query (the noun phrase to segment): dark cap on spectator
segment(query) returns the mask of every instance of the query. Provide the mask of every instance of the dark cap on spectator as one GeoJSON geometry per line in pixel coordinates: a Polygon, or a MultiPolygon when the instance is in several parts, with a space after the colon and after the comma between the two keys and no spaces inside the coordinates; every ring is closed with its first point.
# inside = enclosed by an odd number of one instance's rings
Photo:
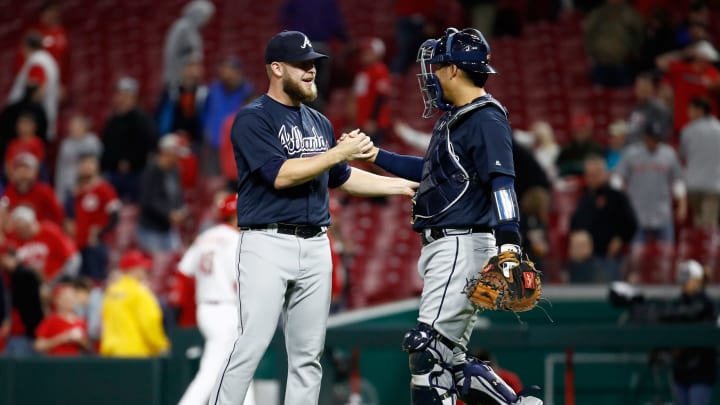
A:
{"type": "Polygon", "coordinates": [[[152,259],[147,256],[142,252],[138,250],[130,250],[123,255],[118,263],[118,267],[123,271],[127,271],[138,267],[142,267],[146,270],[150,270],[152,266],[152,259]]]}
{"type": "Polygon", "coordinates": [[[658,140],[664,140],[665,134],[663,130],[663,126],[657,122],[650,121],[646,123],[644,130],[644,134],[649,137],[658,140]]]}
{"type": "Polygon", "coordinates": [[[265,63],[269,64],[273,62],[297,62],[313,60],[321,58],[326,58],[329,56],[316,52],[313,48],[311,43],[307,36],[301,32],[297,31],[283,31],[271,38],[266,47],[265,56],[265,63]]]}

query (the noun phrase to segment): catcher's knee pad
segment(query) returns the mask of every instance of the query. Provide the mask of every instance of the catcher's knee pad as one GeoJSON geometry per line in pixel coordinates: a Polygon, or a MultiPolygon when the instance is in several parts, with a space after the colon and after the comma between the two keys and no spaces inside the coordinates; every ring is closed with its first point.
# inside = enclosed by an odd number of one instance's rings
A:
{"type": "Polygon", "coordinates": [[[429,405],[433,404],[446,405],[455,405],[455,392],[452,369],[450,365],[452,358],[452,349],[441,341],[437,332],[428,325],[422,323],[405,333],[403,344],[403,349],[409,353],[409,367],[411,374],[411,396],[413,405],[429,405]]]}
{"type": "Polygon", "coordinates": [[[483,405],[496,404],[500,405],[519,404],[520,397],[495,373],[489,365],[489,362],[468,358],[465,364],[454,366],[455,383],[460,398],[468,405],[483,405]]]}

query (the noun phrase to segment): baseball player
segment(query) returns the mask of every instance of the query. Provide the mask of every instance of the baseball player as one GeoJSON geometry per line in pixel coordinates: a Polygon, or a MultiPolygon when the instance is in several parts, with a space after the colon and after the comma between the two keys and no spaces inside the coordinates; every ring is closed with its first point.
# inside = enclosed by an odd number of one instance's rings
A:
{"type": "MultiPolygon", "coordinates": [[[[201,233],[185,253],[179,264],[179,271],[189,277],[194,277],[196,284],[197,318],[198,326],[205,340],[204,349],[198,372],[180,401],[178,405],[203,405],[207,404],[214,381],[237,335],[238,313],[236,294],[235,250],[238,244],[240,234],[235,225],[237,218],[236,213],[237,197],[234,193],[218,201],[217,216],[221,222],[201,233]]],[[[255,405],[252,387],[246,396],[244,405],[255,405]]]]}
{"type": "Polygon", "coordinates": [[[489,65],[490,47],[480,31],[470,28],[460,30],[449,27],[441,38],[426,40],[418,52],[420,88],[425,107],[423,117],[429,118],[439,109],[444,112],[435,125],[425,158],[399,155],[375,148],[370,160],[393,174],[421,182],[413,202],[413,228],[420,233],[423,246],[417,267],[424,281],[417,326],[404,334],[403,347],[409,354],[412,403],[416,405],[439,404],[454,405],[458,396],[467,404],[541,404],[540,399],[518,395],[486,364],[465,355],[475,320],[475,309],[462,292],[466,283],[492,256],[499,255],[506,271],[518,264],[520,255],[519,212],[514,187],[514,169],[511,132],[506,109],[484,90],[486,79],[496,71],[489,65]]]}
{"type": "Polygon", "coordinates": [[[237,252],[237,274],[240,311],[238,335],[222,368],[211,396],[210,404],[237,404],[243,400],[257,366],[272,338],[281,314],[288,355],[288,374],[284,405],[317,404],[322,372],[320,363],[330,302],[331,278],[331,251],[326,233],[330,220],[328,205],[330,186],[352,194],[366,196],[413,195],[417,183],[403,179],[380,176],[349,167],[347,161],[368,158],[373,146],[371,140],[358,130],[336,143],[331,123],[323,115],[303,104],[317,98],[315,61],[326,56],[316,52],[306,35],[297,31],[284,31],[271,38],[265,49],[265,64],[270,84],[267,92],[238,111],[231,133],[231,138],[238,170],[238,221],[241,231],[237,252]]]}

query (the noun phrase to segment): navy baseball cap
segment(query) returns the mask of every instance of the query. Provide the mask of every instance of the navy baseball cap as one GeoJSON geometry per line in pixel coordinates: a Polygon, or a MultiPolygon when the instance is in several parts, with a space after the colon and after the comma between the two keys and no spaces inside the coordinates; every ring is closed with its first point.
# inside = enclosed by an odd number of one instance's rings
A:
{"type": "Polygon", "coordinates": [[[318,59],[323,58],[328,58],[328,56],[314,51],[311,43],[307,36],[301,32],[297,31],[283,31],[271,38],[266,47],[265,54],[265,63],[269,64],[273,62],[298,62],[318,59]]]}

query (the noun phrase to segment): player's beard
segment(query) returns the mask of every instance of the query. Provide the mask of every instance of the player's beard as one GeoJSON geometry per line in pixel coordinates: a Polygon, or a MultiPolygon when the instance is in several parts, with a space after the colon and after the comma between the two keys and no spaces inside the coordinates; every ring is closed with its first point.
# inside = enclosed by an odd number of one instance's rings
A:
{"type": "Polygon", "coordinates": [[[288,77],[284,77],[282,83],[283,87],[283,91],[293,100],[297,102],[305,103],[313,101],[317,98],[317,88],[314,80],[310,89],[305,88],[303,85],[306,82],[300,81],[295,81],[288,77]]]}

